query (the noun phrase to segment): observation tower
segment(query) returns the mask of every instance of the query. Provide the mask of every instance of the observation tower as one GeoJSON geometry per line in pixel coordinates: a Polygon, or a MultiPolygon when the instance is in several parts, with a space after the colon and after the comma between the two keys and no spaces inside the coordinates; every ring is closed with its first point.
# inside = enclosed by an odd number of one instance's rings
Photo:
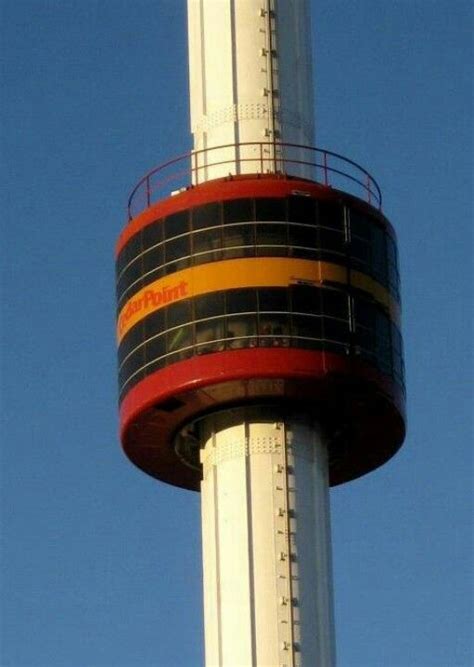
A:
{"type": "Polygon", "coordinates": [[[382,194],[374,178],[353,160],[315,146],[309,0],[188,0],[190,98],[193,151],[149,172],[133,190],[128,207],[129,220],[119,238],[116,251],[118,313],[117,318],[121,440],[126,454],[136,466],[161,481],[201,493],[206,665],[245,666],[328,667],[335,664],[332,593],[329,487],[355,479],[385,463],[401,447],[405,432],[405,400],[396,233],[382,211],[382,194]]]}

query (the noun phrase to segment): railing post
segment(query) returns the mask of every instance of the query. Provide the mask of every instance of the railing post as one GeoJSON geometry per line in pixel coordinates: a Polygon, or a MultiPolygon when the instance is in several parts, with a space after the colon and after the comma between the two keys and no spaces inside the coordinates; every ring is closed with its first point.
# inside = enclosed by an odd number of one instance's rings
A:
{"type": "Polygon", "coordinates": [[[261,142],[259,143],[260,149],[260,173],[263,174],[263,143],[261,142]]]}
{"type": "Polygon", "coordinates": [[[147,175],[146,180],[146,187],[147,203],[147,207],[149,207],[151,203],[150,184],[150,179],[149,175],[147,175]]]}
{"type": "Polygon", "coordinates": [[[325,151],[323,152],[324,160],[323,158],[324,166],[324,181],[326,186],[330,185],[329,184],[328,179],[328,175],[327,156],[327,152],[325,151]]]}
{"type": "Polygon", "coordinates": [[[367,189],[368,199],[368,203],[371,204],[371,179],[368,173],[367,175],[367,189]]]}

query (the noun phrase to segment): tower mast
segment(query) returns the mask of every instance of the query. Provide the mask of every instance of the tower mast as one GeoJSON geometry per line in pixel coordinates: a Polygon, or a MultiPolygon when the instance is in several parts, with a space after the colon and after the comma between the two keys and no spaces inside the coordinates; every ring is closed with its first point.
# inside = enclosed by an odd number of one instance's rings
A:
{"type": "Polygon", "coordinates": [[[396,235],[383,213],[380,187],[364,168],[336,153],[313,147],[314,139],[309,0],[188,0],[191,125],[195,144],[191,153],[148,172],[135,187],[128,202],[129,220],[117,243],[118,348],[121,439],[126,454],[138,467],[159,480],[201,492],[206,665],[241,666],[331,667],[335,662],[332,589],[329,486],[353,480],[385,463],[401,446],[405,433],[405,400],[396,235]]]}

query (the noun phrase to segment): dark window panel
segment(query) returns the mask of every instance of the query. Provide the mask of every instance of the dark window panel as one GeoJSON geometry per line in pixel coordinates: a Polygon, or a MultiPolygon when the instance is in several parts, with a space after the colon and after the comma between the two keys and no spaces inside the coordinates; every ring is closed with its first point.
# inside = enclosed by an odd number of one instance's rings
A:
{"type": "Polygon", "coordinates": [[[258,290],[258,308],[260,312],[265,311],[276,311],[289,312],[287,288],[263,288],[258,290]]]}
{"type": "Polygon", "coordinates": [[[321,254],[319,250],[313,249],[294,247],[290,249],[291,253],[290,253],[292,257],[294,257],[311,260],[313,261],[321,259],[321,254]]]}
{"type": "Polygon", "coordinates": [[[254,224],[249,224],[245,225],[234,225],[223,228],[223,246],[226,247],[247,246],[254,245],[254,224]]]}
{"type": "Polygon", "coordinates": [[[375,329],[376,307],[374,303],[366,300],[359,298],[355,300],[355,306],[354,308],[356,325],[360,325],[373,330],[375,329]]]}
{"type": "Polygon", "coordinates": [[[185,360],[191,358],[194,354],[193,348],[189,348],[187,349],[182,349],[167,356],[163,359],[165,366],[169,366],[177,362],[185,360]]]}
{"type": "Polygon", "coordinates": [[[256,312],[257,308],[256,290],[252,289],[240,289],[238,290],[232,290],[227,292],[226,297],[226,307],[227,313],[252,312],[256,312]]]}
{"type": "Polygon", "coordinates": [[[219,226],[221,223],[221,204],[217,202],[198,207],[192,210],[191,218],[191,222],[193,230],[219,226]]]}
{"type": "Polygon", "coordinates": [[[225,311],[225,292],[217,292],[197,297],[194,300],[194,316],[196,320],[224,315],[225,311]]]}
{"type": "Polygon", "coordinates": [[[119,383],[122,385],[138,370],[142,368],[146,363],[145,359],[145,355],[144,346],[141,346],[133,352],[124,362],[120,370],[119,375],[119,383]]]}
{"type": "Polygon", "coordinates": [[[295,223],[316,224],[316,211],[315,200],[310,197],[298,196],[291,196],[288,200],[288,220],[295,223]]]}
{"type": "Polygon", "coordinates": [[[258,198],[255,200],[256,220],[261,221],[280,221],[284,222],[287,220],[286,205],[286,199],[278,198],[258,198]]]}
{"type": "Polygon", "coordinates": [[[291,246],[297,246],[315,249],[319,246],[316,228],[307,227],[296,224],[289,224],[288,229],[288,244],[291,246]]]}
{"type": "Polygon", "coordinates": [[[119,385],[119,400],[122,401],[126,394],[137,384],[145,377],[145,370],[141,369],[129,379],[129,381],[124,380],[124,383],[119,385]]]}
{"type": "Polygon", "coordinates": [[[294,347],[302,349],[320,350],[324,348],[324,343],[321,339],[317,339],[303,338],[294,337],[291,341],[291,347],[294,347]]]}
{"type": "Polygon", "coordinates": [[[144,282],[141,278],[141,271],[139,266],[129,273],[128,271],[123,274],[122,275],[117,285],[117,300],[119,303],[119,308],[121,308],[124,302],[129,298],[144,285],[144,282]]]}
{"type": "Polygon", "coordinates": [[[166,309],[166,328],[169,329],[184,323],[190,322],[192,318],[191,309],[191,301],[187,299],[170,305],[166,309]]]}
{"type": "Polygon", "coordinates": [[[327,317],[323,317],[323,332],[325,340],[339,342],[347,344],[349,340],[349,329],[348,322],[345,322],[327,317]]]}
{"type": "Polygon", "coordinates": [[[165,239],[169,239],[176,236],[187,233],[189,230],[189,211],[183,211],[181,212],[175,213],[165,218],[164,223],[165,235],[165,239]]]}
{"type": "Polygon", "coordinates": [[[295,285],[291,287],[292,312],[295,312],[321,314],[322,310],[321,301],[321,290],[315,287],[303,285],[295,285]]]}
{"type": "Polygon", "coordinates": [[[355,344],[367,352],[373,353],[375,349],[375,335],[373,329],[368,329],[364,327],[358,326],[356,327],[355,344]]]}
{"type": "Polygon", "coordinates": [[[280,224],[265,223],[256,225],[256,243],[258,246],[265,245],[287,245],[287,228],[286,224],[280,224]]]}
{"type": "Polygon", "coordinates": [[[165,329],[165,309],[162,308],[154,312],[149,315],[143,320],[144,328],[144,338],[147,339],[151,337],[164,331],[165,329]]]}
{"type": "Polygon", "coordinates": [[[204,264],[221,260],[223,257],[222,250],[214,250],[212,251],[203,252],[199,254],[195,254],[192,259],[192,264],[197,265],[204,264]]]}
{"type": "Polygon", "coordinates": [[[145,354],[147,362],[155,360],[163,356],[166,352],[166,340],[164,335],[162,335],[149,340],[145,345],[145,354]]]}
{"type": "Polygon", "coordinates": [[[193,325],[185,325],[187,326],[182,326],[172,331],[167,332],[166,337],[166,345],[168,354],[189,346],[193,344],[193,325]]]}
{"type": "Polygon", "coordinates": [[[340,254],[345,254],[346,250],[344,234],[338,231],[327,229],[322,229],[322,227],[319,231],[319,241],[321,249],[327,251],[336,252],[340,254]]]}
{"type": "Polygon", "coordinates": [[[163,230],[164,226],[162,220],[159,220],[150,224],[143,228],[142,232],[143,246],[144,249],[147,249],[163,241],[163,230]]]}
{"type": "Polygon", "coordinates": [[[371,231],[372,223],[370,219],[366,214],[361,212],[356,209],[350,209],[350,223],[351,237],[353,241],[355,236],[356,237],[363,239],[369,242],[371,238],[371,231]]]}
{"type": "Polygon", "coordinates": [[[323,314],[326,316],[348,320],[349,315],[348,310],[348,297],[346,293],[338,290],[324,289],[322,292],[323,314]]]}
{"type": "Polygon", "coordinates": [[[255,256],[255,245],[243,247],[236,247],[226,248],[222,251],[222,255],[223,259],[231,259],[243,257],[251,257],[255,256]]]}
{"type": "Polygon", "coordinates": [[[179,260],[186,257],[190,255],[190,239],[189,235],[181,237],[165,242],[165,262],[168,263],[172,261],[179,260]]]}
{"type": "MultiPolygon", "coordinates": [[[[221,253],[218,252],[222,245],[222,232],[220,227],[195,233],[194,233],[191,240],[192,244],[192,251],[194,255],[215,250],[216,252],[215,256],[210,255],[214,261],[215,261],[221,258],[221,253]]],[[[208,259],[207,261],[213,261],[208,259]]]]}
{"type": "Polygon", "coordinates": [[[160,358],[155,360],[146,367],[145,372],[145,376],[151,375],[154,372],[161,369],[166,365],[166,361],[164,358],[160,358]]]}
{"type": "Polygon", "coordinates": [[[139,255],[142,250],[142,246],[141,233],[139,232],[132,236],[129,240],[123,249],[125,264],[126,265],[133,259],[139,255]]]}
{"type": "Polygon", "coordinates": [[[119,365],[134,349],[138,347],[143,340],[143,321],[140,321],[129,330],[122,340],[118,348],[118,361],[119,365]]]}
{"type": "Polygon", "coordinates": [[[318,201],[318,225],[335,229],[344,232],[344,223],[343,206],[337,202],[325,201],[318,201]]]}
{"type": "Polygon", "coordinates": [[[377,308],[375,324],[375,350],[378,364],[382,371],[387,373],[391,373],[391,360],[392,356],[391,349],[391,323],[387,315],[378,309],[377,308]]]}
{"type": "Polygon", "coordinates": [[[384,231],[377,225],[372,225],[371,238],[372,259],[371,263],[374,274],[377,279],[384,283],[387,283],[388,273],[386,250],[386,241],[384,231]]]}
{"type": "Polygon", "coordinates": [[[237,200],[223,201],[223,219],[224,223],[249,222],[254,220],[253,207],[253,200],[249,199],[241,199],[237,200]]]}
{"type": "Polygon", "coordinates": [[[352,237],[351,244],[351,256],[353,260],[362,264],[364,268],[370,265],[371,250],[369,243],[356,237],[352,237]]]}
{"type": "Polygon", "coordinates": [[[164,262],[164,253],[163,246],[159,246],[143,254],[142,260],[143,264],[143,270],[144,274],[154,270],[162,266],[164,262]]]}
{"type": "Polygon", "coordinates": [[[322,318],[308,315],[292,315],[292,335],[318,339],[322,339],[322,318]]]}

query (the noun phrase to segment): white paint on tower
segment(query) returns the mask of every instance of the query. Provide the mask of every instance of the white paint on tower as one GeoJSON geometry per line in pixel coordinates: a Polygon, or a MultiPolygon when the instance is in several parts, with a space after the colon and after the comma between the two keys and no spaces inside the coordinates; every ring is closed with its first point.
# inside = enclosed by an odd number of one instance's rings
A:
{"type": "Polygon", "coordinates": [[[314,116],[310,17],[308,0],[188,0],[191,126],[194,139],[193,182],[197,183],[232,174],[284,172],[311,178],[313,168],[296,163],[309,159],[304,150],[274,146],[272,142],[314,146],[314,116]]]}
{"type": "Polygon", "coordinates": [[[334,665],[334,646],[327,452],[317,424],[307,415],[295,415],[282,422],[272,422],[268,409],[249,408],[220,413],[203,420],[201,458],[203,466],[202,513],[206,664],[230,667],[245,666],[330,667],[334,665]]]}

